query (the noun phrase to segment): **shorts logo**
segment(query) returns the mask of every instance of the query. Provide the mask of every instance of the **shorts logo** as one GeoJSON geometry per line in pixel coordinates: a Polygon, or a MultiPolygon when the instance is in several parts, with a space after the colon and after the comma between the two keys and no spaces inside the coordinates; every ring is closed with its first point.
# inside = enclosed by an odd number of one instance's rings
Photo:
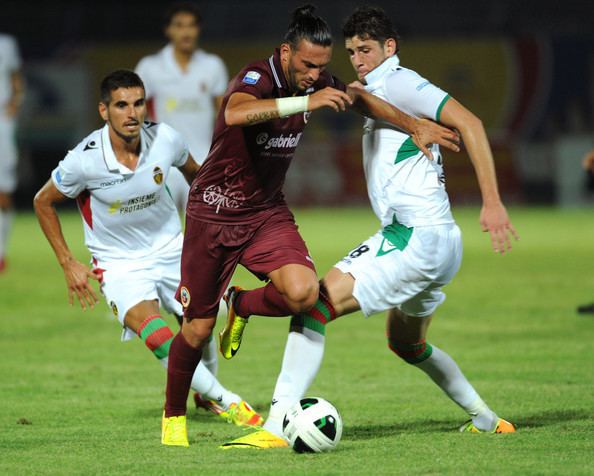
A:
{"type": "Polygon", "coordinates": [[[267,142],[269,137],[268,133],[264,132],[261,133],[256,136],[256,142],[258,145],[262,145],[266,143],[267,142]]]}
{"type": "Polygon", "coordinates": [[[188,290],[185,286],[181,288],[180,293],[180,300],[183,307],[186,308],[189,306],[191,298],[189,290],[188,290]]]}
{"type": "Polygon", "coordinates": [[[399,248],[387,239],[384,237],[381,244],[378,252],[376,256],[382,256],[399,249],[399,248]]]}
{"type": "Polygon", "coordinates": [[[118,318],[118,309],[114,301],[111,301],[110,304],[111,309],[115,317],[118,318]]]}
{"type": "Polygon", "coordinates": [[[163,176],[164,178],[163,172],[161,168],[157,166],[153,170],[153,178],[155,182],[157,185],[161,185],[163,181],[163,176]]]}
{"type": "Polygon", "coordinates": [[[248,71],[241,82],[248,84],[253,85],[257,83],[261,76],[261,74],[255,71],[248,71]]]}

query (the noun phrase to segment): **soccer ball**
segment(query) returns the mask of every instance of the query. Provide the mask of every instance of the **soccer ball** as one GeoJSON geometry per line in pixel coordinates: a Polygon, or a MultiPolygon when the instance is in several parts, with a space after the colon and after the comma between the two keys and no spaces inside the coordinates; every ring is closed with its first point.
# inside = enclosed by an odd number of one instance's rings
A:
{"type": "Polygon", "coordinates": [[[283,433],[292,448],[298,453],[311,452],[321,452],[333,450],[341,440],[343,424],[339,413],[331,403],[319,397],[302,398],[288,410],[283,420],[283,433]]]}

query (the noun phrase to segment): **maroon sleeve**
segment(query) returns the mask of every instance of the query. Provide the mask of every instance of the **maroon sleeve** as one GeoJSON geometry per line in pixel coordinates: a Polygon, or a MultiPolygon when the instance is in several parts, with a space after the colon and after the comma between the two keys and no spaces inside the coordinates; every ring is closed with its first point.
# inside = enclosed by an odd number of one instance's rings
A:
{"type": "Polygon", "coordinates": [[[263,65],[257,64],[253,64],[246,67],[234,78],[229,95],[238,92],[249,94],[259,99],[266,99],[272,97],[273,85],[273,79],[270,70],[263,65]]]}

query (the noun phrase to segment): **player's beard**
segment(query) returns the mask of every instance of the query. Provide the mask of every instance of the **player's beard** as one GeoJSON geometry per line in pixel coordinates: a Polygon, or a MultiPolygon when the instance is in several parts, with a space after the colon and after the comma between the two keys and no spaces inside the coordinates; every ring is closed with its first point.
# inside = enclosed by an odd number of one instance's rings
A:
{"type": "Polygon", "coordinates": [[[127,134],[117,129],[113,123],[109,118],[108,121],[112,129],[118,137],[119,137],[127,143],[129,144],[133,142],[139,137],[140,133],[140,129],[136,132],[127,134]]]}
{"type": "Polygon", "coordinates": [[[297,73],[295,69],[292,65],[290,61],[289,61],[287,69],[288,73],[287,81],[288,83],[289,88],[292,93],[301,92],[305,90],[303,89],[298,86],[297,79],[297,73]]]}

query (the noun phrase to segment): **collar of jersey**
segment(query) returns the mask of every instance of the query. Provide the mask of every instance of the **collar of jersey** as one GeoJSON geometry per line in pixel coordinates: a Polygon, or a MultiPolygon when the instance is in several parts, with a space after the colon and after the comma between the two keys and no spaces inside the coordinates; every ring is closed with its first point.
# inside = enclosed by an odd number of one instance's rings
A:
{"type": "MultiPolygon", "coordinates": [[[[176,71],[181,74],[185,74],[184,73],[175,59],[174,53],[174,49],[172,44],[168,44],[162,49],[165,60],[169,65],[171,67],[176,71]]],[[[200,49],[196,49],[193,53],[189,63],[188,68],[196,61],[200,53],[200,49]]]]}
{"type": "MultiPolygon", "coordinates": [[[[117,161],[115,154],[113,150],[109,136],[109,127],[107,123],[103,128],[101,133],[102,147],[104,159],[108,169],[111,172],[116,172],[125,175],[134,174],[134,171],[131,170],[124,165],[117,161]]],[[[144,128],[141,128],[140,137],[140,155],[137,167],[140,165],[145,147],[144,128]]]]}
{"type": "Polygon", "coordinates": [[[367,84],[364,88],[369,92],[371,92],[378,88],[378,83],[383,78],[385,74],[396,69],[399,65],[399,59],[397,55],[388,58],[382,63],[366,75],[365,78],[367,84]]]}
{"type": "Polygon", "coordinates": [[[283,71],[280,60],[280,48],[276,48],[273,54],[269,57],[268,61],[274,78],[274,82],[277,88],[281,89],[288,90],[288,84],[283,71]]]}

